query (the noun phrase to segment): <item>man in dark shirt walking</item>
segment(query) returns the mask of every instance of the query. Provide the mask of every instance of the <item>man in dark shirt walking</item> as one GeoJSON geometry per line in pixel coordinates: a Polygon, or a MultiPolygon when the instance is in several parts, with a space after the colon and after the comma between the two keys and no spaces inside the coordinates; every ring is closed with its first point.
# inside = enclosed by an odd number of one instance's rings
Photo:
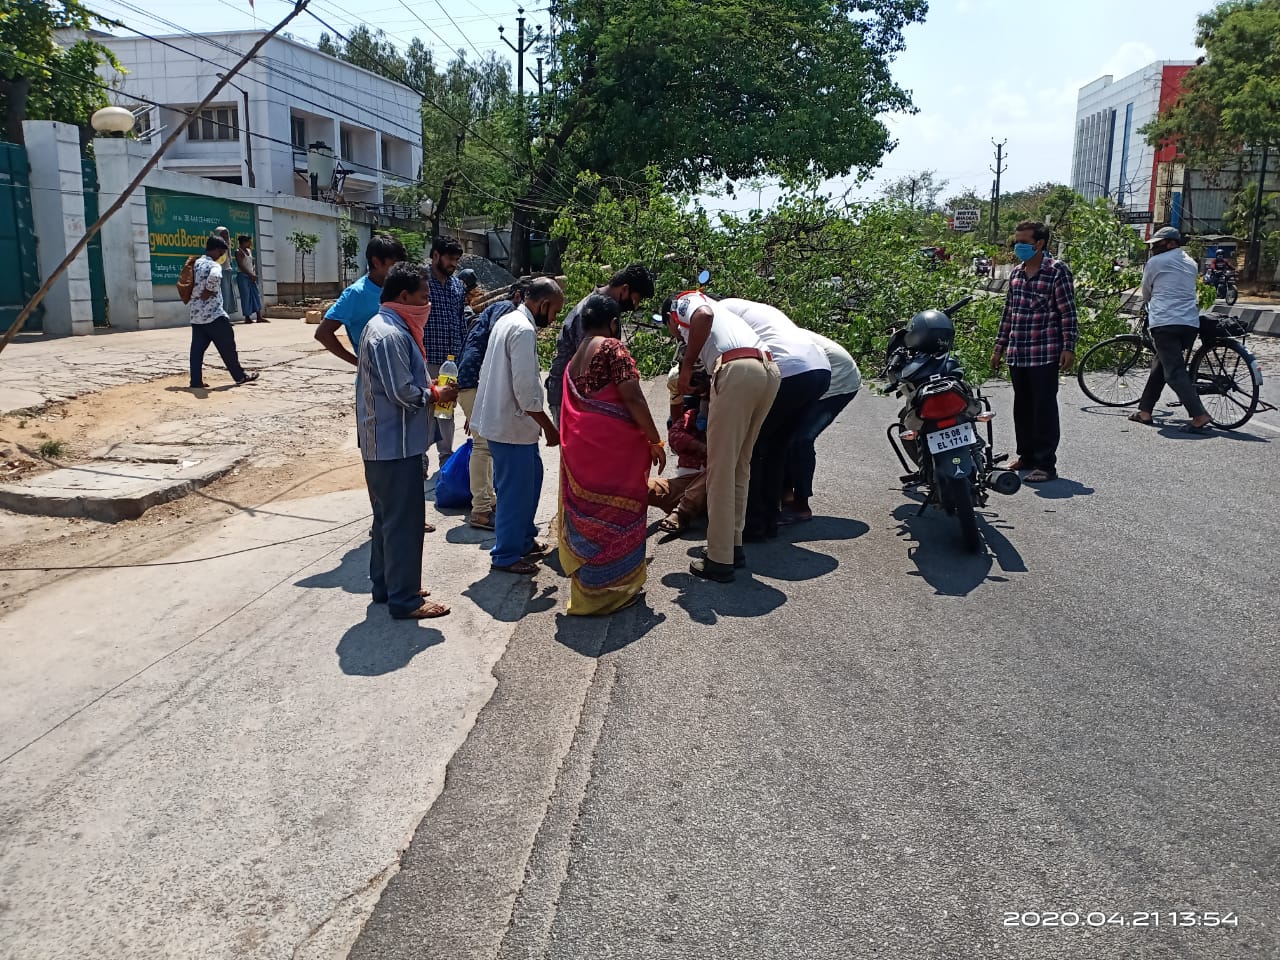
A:
{"type": "Polygon", "coordinates": [[[1014,394],[1014,422],[1018,457],[1008,468],[1029,471],[1024,478],[1027,483],[1041,483],[1056,479],[1060,424],[1057,397],[1059,371],[1068,371],[1074,364],[1078,330],[1073,281],[1068,265],[1047,255],[1048,227],[1039,221],[1023,221],[1016,226],[1014,252],[1021,264],[1014,268],[991,362],[991,370],[997,373],[1003,360],[1008,363],[1014,394]]]}

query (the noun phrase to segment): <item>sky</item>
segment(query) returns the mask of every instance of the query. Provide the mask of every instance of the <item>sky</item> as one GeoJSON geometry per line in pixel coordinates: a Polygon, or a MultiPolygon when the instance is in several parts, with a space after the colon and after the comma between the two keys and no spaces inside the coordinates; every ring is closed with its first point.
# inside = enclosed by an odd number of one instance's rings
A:
{"type": "MultiPolygon", "coordinates": [[[[995,0],[933,0],[926,22],[906,28],[906,48],[893,65],[893,76],[913,97],[918,113],[886,118],[896,145],[870,183],[857,188],[852,178],[829,181],[828,192],[874,195],[882,182],[930,168],[948,182],[943,198],[972,187],[983,197],[989,192],[995,155],[991,140],[1006,140],[1007,167],[1001,189],[1012,191],[1043,181],[1068,182],[1078,88],[1106,74],[1119,78],[1155,60],[1193,60],[1199,53],[1194,44],[1196,16],[1213,5],[1211,0],[1075,0],[1069,3],[1014,3],[995,0]]],[[[436,51],[438,61],[450,59],[452,49],[465,49],[469,56],[494,51],[515,58],[496,31],[501,23],[514,40],[518,2],[507,0],[311,0],[314,12],[345,33],[361,21],[381,29],[401,48],[417,35],[436,51]]],[[[290,4],[281,0],[223,0],[196,5],[187,0],[88,0],[88,5],[146,33],[173,33],[173,27],[204,32],[270,26],[284,16],[290,4]]],[[[757,191],[744,189],[736,198],[719,197],[706,202],[712,210],[745,210],[757,206],[757,191]]],[[[287,28],[297,39],[314,43],[326,28],[305,13],[287,28]]],[[[524,3],[529,26],[547,25],[545,1],[524,3]]],[[[777,191],[766,188],[758,198],[766,207],[777,191]]]]}

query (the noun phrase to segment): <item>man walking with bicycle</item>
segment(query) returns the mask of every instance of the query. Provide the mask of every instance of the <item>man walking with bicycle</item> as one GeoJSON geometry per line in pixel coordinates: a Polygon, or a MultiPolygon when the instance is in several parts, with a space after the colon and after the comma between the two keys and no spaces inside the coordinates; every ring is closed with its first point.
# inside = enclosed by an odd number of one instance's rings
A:
{"type": "Polygon", "coordinates": [[[1185,353],[1194,346],[1200,328],[1197,295],[1198,266],[1182,248],[1182,235],[1174,227],[1163,227],[1155,232],[1148,242],[1151,252],[1144,269],[1141,291],[1147,307],[1149,332],[1155,348],[1156,358],[1136,412],[1128,418],[1135,422],[1154,425],[1153,412],[1166,383],[1172,387],[1192,420],[1181,428],[1184,432],[1205,433],[1210,430],[1210,419],[1185,363],[1185,353]]]}

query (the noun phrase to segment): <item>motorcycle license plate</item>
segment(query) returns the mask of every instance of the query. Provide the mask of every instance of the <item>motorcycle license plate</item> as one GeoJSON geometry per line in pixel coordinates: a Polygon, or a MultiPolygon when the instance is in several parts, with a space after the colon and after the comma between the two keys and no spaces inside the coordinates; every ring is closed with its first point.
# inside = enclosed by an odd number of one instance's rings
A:
{"type": "Polygon", "coordinates": [[[934,454],[968,446],[976,442],[975,432],[971,423],[963,423],[956,426],[939,430],[929,434],[927,438],[929,451],[934,454]]]}

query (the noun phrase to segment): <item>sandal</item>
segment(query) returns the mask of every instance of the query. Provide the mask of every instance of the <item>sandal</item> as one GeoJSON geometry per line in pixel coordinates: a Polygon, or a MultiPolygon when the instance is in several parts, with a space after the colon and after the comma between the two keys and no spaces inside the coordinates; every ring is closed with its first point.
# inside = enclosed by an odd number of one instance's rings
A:
{"type": "Polygon", "coordinates": [[[551,552],[552,548],[549,544],[535,538],[532,548],[524,554],[524,558],[534,560],[544,557],[551,552]]]}
{"type": "Polygon", "coordinates": [[[1150,426],[1154,426],[1155,425],[1153,417],[1149,414],[1144,417],[1140,410],[1129,415],[1127,419],[1130,421],[1150,426]]]}
{"type": "Polygon", "coordinates": [[[499,572],[510,573],[520,575],[532,575],[537,573],[539,569],[537,565],[525,560],[521,560],[507,566],[491,565],[491,570],[499,572]]]}
{"type": "Polygon", "coordinates": [[[1048,482],[1057,479],[1056,472],[1052,472],[1037,468],[1033,470],[1023,479],[1025,483],[1032,483],[1032,484],[1048,482]]]}
{"type": "Polygon", "coordinates": [[[495,527],[492,514],[488,514],[472,513],[469,523],[472,528],[489,531],[494,531],[495,527]]]}
{"type": "Polygon", "coordinates": [[[687,519],[677,510],[670,513],[658,523],[659,530],[669,533],[682,533],[688,524],[687,519]]]}
{"type": "Polygon", "coordinates": [[[260,378],[260,372],[252,372],[246,373],[245,377],[239,380],[235,381],[237,385],[242,385],[254,382],[260,378]]]}
{"type": "Polygon", "coordinates": [[[1212,420],[1198,426],[1193,422],[1189,422],[1185,424],[1180,428],[1180,432],[1192,434],[1198,434],[1203,435],[1212,433],[1213,429],[1212,420]]]}
{"type": "Polygon", "coordinates": [[[432,524],[424,521],[424,533],[432,533],[436,532],[436,527],[432,524]]]}
{"type": "Polygon", "coordinates": [[[434,603],[426,603],[415,610],[407,614],[393,617],[396,619],[401,620],[416,619],[429,619],[441,617],[450,614],[450,609],[442,604],[434,603]]]}

